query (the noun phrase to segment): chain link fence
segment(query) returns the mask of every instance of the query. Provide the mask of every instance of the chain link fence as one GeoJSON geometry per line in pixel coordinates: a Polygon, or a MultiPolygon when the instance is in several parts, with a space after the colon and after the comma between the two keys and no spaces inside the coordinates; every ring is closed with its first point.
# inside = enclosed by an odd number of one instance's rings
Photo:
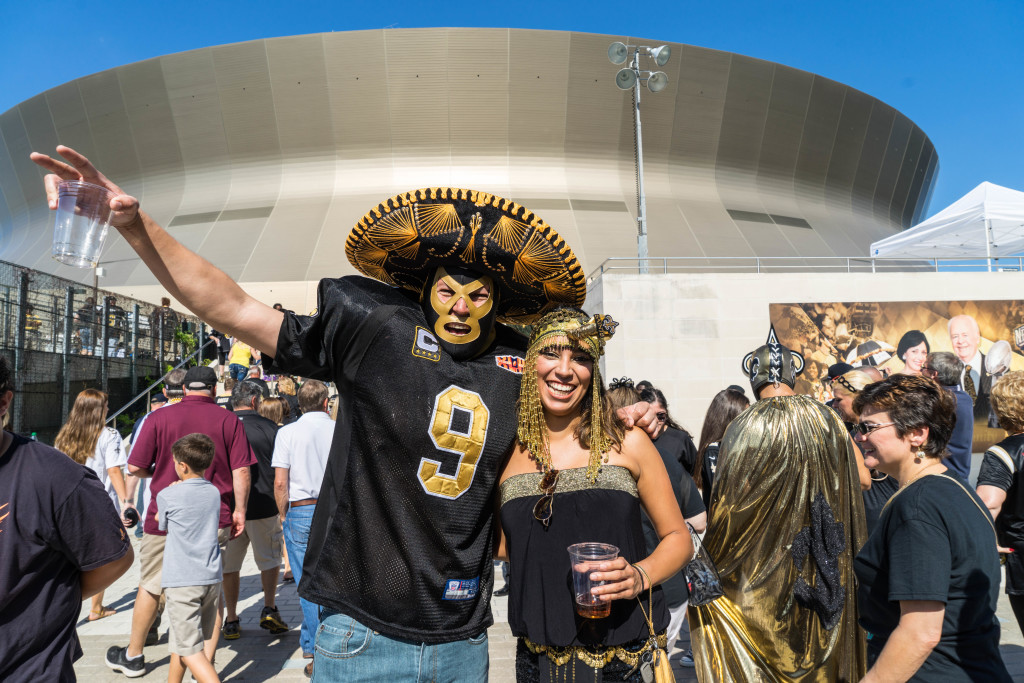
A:
{"type": "MultiPolygon", "coordinates": [[[[15,395],[10,414],[10,430],[27,435],[35,433],[40,440],[52,443],[79,391],[94,387],[108,393],[111,414],[126,404],[191,351],[204,335],[197,317],[6,262],[0,261],[0,355],[6,356],[14,369],[15,395]]],[[[147,409],[145,401],[137,401],[125,414],[128,423],[147,409]]]]}

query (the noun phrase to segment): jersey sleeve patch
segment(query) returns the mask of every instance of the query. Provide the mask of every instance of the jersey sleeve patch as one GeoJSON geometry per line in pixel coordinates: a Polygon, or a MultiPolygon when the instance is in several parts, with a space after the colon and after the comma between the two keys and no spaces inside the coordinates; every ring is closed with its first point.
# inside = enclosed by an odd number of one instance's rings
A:
{"type": "Polygon", "coordinates": [[[522,357],[511,355],[503,355],[494,357],[497,366],[510,372],[517,375],[521,375],[523,371],[525,361],[522,357]]]}
{"type": "Polygon", "coordinates": [[[436,362],[440,360],[441,356],[439,343],[436,337],[426,329],[420,326],[416,326],[414,343],[411,352],[413,356],[430,360],[436,362]]]}
{"type": "Polygon", "coordinates": [[[445,581],[445,589],[442,600],[453,600],[457,601],[474,599],[479,591],[479,576],[472,579],[449,579],[445,581]]]}

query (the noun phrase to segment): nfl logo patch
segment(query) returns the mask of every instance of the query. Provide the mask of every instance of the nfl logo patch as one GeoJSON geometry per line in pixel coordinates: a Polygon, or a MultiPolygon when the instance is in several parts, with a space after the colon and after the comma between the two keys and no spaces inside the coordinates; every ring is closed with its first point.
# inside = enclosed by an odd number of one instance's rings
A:
{"type": "Polygon", "coordinates": [[[523,371],[524,364],[524,360],[522,357],[510,355],[495,356],[495,361],[498,367],[500,367],[514,374],[521,375],[523,371]]]}

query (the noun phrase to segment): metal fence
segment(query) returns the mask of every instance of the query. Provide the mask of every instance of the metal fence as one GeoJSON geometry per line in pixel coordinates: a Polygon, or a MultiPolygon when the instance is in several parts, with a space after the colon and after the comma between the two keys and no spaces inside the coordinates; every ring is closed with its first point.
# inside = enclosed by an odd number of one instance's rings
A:
{"type": "Polygon", "coordinates": [[[643,273],[656,274],[679,273],[790,273],[813,272],[909,272],[1019,272],[1024,270],[1024,257],[915,259],[882,257],[752,257],[650,257],[643,259],[628,257],[614,257],[606,259],[590,275],[588,280],[612,273],[643,273]]]}
{"type": "MultiPolygon", "coordinates": [[[[10,430],[27,435],[33,433],[50,444],[66,418],[77,393],[86,388],[97,388],[108,393],[111,413],[129,401],[185,353],[191,336],[201,337],[201,325],[196,317],[6,262],[0,261],[0,355],[5,355],[14,368],[15,396],[11,411],[10,430]]],[[[141,402],[128,415],[146,410],[141,402]]]]}

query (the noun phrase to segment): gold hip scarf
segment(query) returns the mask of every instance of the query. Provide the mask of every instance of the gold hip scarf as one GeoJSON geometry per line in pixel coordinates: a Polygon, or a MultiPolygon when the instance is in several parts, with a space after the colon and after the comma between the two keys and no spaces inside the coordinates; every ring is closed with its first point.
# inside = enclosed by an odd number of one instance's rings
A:
{"type": "Polygon", "coordinates": [[[855,458],[860,457],[838,417],[829,408],[801,395],[762,399],[734,420],[722,441],[704,545],[715,562],[722,580],[725,595],[707,605],[688,609],[698,680],[727,683],[859,681],[866,671],[866,643],[857,623],[856,585],[852,561],[866,539],[864,511],[855,458]]]}
{"type": "MultiPolygon", "coordinates": [[[[537,644],[522,636],[522,641],[528,650],[535,655],[545,655],[556,671],[549,672],[548,678],[555,680],[562,678],[568,681],[576,681],[575,661],[580,661],[589,669],[595,672],[603,668],[617,658],[631,668],[639,668],[643,655],[652,649],[653,645],[650,639],[645,640],[642,646],[633,650],[622,646],[598,646],[590,647],[580,646],[558,647],[537,644]]],[[[667,649],[667,635],[663,632],[656,636],[657,647],[667,649]]],[[[588,675],[581,680],[595,680],[588,675]]]]}

